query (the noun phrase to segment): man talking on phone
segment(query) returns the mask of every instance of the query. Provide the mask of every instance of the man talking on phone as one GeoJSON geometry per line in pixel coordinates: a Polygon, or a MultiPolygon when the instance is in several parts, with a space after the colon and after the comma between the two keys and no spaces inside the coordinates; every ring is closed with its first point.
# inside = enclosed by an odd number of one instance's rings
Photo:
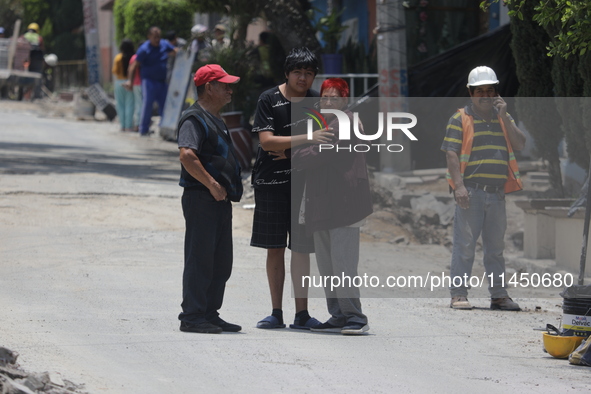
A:
{"type": "Polygon", "coordinates": [[[490,308],[497,310],[520,311],[520,306],[509,297],[503,281],[505,272],[504,247],[504,238],[506,227],[505,194],[523,189],[513,150],[522,150],[525,144],[525,136],[507,112],[507,104],[499,94],[498,88],[499,82],[494,71],[487,66],[479,66],[470,71],[467,85],[471,100],[470,104],[458,110],[449,120],[441,149],[446,153],[448,171],[447,178],[455,198],[454,234],[450,275],[452,279],[450,307],[456,309],[472,309],[471,305],[467,298],[470,278],[474,260],[476,243],[481,234],[484,255],[483,260],[491,296],[490,308]]]}

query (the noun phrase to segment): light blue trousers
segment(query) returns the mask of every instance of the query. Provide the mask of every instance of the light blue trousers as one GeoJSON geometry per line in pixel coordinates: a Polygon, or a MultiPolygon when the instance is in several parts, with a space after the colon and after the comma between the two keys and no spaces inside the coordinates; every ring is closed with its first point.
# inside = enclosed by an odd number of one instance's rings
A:
{"type": "Polygon", "coordinates": [[[134,103],[134,108],[133,125],[134,127],[138,127],[140,123],[141,114],[142,106],[142,92],[141,85],[134,85],[133,87],[134,103]]]}
{"type": "Polygon", "coordinates": [[[468,209],[463,209],[456,205],[454,220],[454,236],[450,276],[452,280],[456,277],[462,277],[461,281],[457,278],[450,288],[451,296],[467,296],[470,285],[470,278],[474,261],[476,244],[478,239],[482,234],[483,261],[486,272],[486,279],[489,284],[488,288],[492,298],[508,297],[507,292],[501,280],[501,275],[505,273],[505,261],[503,256],[504,248],[504,237],[507,226],[505,204],[505,195],[503,191],[492,193],[479,189],[467,187],[470,197],[470,205],[468,209]],[[465,276],[469,280],[464,280],[465,276]]]}
{"type": "Polygon", "coordinates": [[[117,113],[121,127],[121,129],[129,129],[133,127],[134,101],[134,95],[132,91],[129,91],[123,87],[123,84],[126,80],[115,79],[114,86],[114,91],[116,102],[116,107],[117,113]]]}

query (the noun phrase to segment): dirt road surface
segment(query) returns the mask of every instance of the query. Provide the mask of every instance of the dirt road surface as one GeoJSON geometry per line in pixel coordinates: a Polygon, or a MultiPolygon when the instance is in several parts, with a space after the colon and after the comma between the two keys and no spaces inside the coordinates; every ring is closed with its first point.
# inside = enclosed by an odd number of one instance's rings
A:
{"type": "MultiPolygon", "coordinates": [[[[447,290],[405,289],[362,288],[364,312],[369,316],[370,334],[359,338],[288,330],[256,330],[255,323],[271,312],[262,251],[248,245],[253,210],[242,208],[251,198],[234,205],[235,267],[227,288],[222,318],[243,325],[242,333],[214,335],[181,333],[179,327],[184,226],[180,204],[179,169],[176,145],[156,137],[140,138],[136,134],[119,132],[115,123],[49,118],[32,105],[0,101],[0,345],[21,353],[18,361],[26,370],[59,372],[64,378],[85,386],[89,393],[314,392],[417,392],[495,393],[518,392],[588,392],[591,388],[588,368],[570,366],[566,360],[553,359],[542,351],[542,333],[533,329],[560,322],[562,301],[556,289],[528,289],[511,293],[526,311],[517,313],[489,311],[486,286],[471,292],[471,302],[482,309],[467,311],[450,310],[447,290]]],[[[360,271],[378,275],[448,273],[449,253],[445,247],[364,242],[360,271]]],[[[328,318],[321,291],[309,301],[311,314],[321,320],[328,318]]],[[[284,311],[288,321],[293,317],[293,302],[286,285],[284,311]]],[[[476,263],[475,274],[482,274],[481,262],[476,263]]]]}

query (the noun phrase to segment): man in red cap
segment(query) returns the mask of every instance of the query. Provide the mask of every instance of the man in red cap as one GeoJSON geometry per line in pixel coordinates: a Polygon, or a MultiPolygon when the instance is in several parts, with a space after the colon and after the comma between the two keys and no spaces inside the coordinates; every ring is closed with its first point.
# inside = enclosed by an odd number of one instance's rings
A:
{"type": "Polygon", "coordinates": [[[227,74],[220,65],[210,64],[197,69],[194,78],[199,100],[184,112],[178,124],[178,144],[180,152],[181,170],[180,186],[184,188],[182,206],[186,224],[184,255],[183,291],[182,312],[179,316],[181,331],[203,333],[236,332],[242,330],[239,325],[229,323],[221,319],[218,312],[222,305],[225,285],[231,274],[233,257],[232,236],[232,210],[231,201],[238,202],[243,194],[241,171],[228,130],[220,114],[221,109],[230,102],[232,93],[231,84],[238,82],[240,78],[227,74]]]}

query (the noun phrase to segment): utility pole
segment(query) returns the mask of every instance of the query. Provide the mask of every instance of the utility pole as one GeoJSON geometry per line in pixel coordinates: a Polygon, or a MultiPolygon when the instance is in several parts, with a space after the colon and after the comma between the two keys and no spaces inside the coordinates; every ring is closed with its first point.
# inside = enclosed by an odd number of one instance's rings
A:
{"type": "Polygon", "coordinates": [[[88,75],[88,86],[92,85],[96,83],[101,84],[101,76],[100,69],[101,65],[98,29],[98,21],[96,0],[83,0],[84,27],[85,31],[86,52],[86,56],[88,75]]]}
{"type": "MultiPolygon", "coordinates": [[[[384,114],[388,112],[407,112],[408,83],[407,73],[406,28],[404,9],[402,0],[377,0],[376,4],[377,10],[377,25],[376,29],[377,39],[380,109],[384,114]]],[[[390,173],[411,170],[410,142],[403,132],[399,131],[394,133],[392,141],[380,141],[386,144],[401,144],[404,148],[402,152],[393,153],[382,150],[380,154],[380,163],[381,171],[390,173]]]]}

